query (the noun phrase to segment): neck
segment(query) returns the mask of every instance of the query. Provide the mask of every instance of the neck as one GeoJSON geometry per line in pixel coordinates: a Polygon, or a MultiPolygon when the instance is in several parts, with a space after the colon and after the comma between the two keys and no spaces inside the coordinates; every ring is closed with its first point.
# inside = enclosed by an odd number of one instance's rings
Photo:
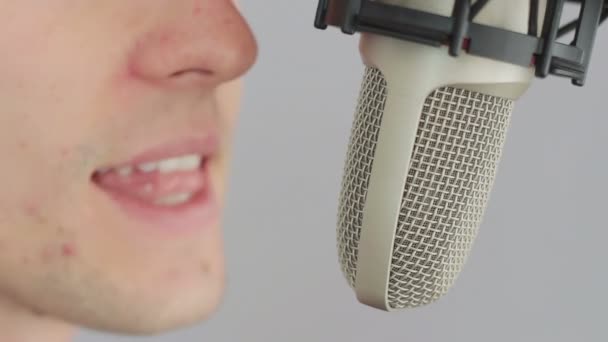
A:
{"type": "Polygon", "coordinates": [[[52,342],[71,342],[75,328],[64,322],[42,315],[34,313],[26,307],[0,294],[0,341],[15,342],[35,342],[39,341],[52,342]]]}

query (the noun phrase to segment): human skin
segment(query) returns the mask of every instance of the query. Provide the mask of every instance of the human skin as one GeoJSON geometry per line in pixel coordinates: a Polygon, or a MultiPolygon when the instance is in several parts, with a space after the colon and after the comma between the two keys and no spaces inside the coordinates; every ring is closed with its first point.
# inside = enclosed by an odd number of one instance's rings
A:
{"type": "Polygon", "coordinates": [[[257,46],[249,28],[232,0],[111,0],[95,1],[73,0],[0,0],[0,51],[0,149],[3,159],[0,178],[0,341],[68,341],[78,326],[124,334],[154,334],[194,324],[207,318],[221,303],[225,279],[221,219],[233,131],[239,104],[241,78],[256,60],[257,46]],[[142,151],[187,139],[196,139],[210,132],[217,137],[217,146],[207,162],[210,185],[217,205],[197,229],[154,226],[128,214],[95,183],[93,176],[102,168],[123,163],[142,151]]]}

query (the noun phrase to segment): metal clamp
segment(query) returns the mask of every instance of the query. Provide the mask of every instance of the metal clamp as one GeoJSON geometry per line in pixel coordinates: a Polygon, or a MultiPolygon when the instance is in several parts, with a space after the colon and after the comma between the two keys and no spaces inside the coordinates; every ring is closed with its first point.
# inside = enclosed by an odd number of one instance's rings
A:
{"type": "Polygon", "coordinates": [[[527,35],[472,22],[474,18],[491,0],[478,0],[474,3],[470,0],[455,0],[451,18],[443,16],[370,0],[319,0],[314,26],[319,29],[325,29],[329,26],[339,27],[343,33],[367,32],[434,46],[447,45],[450,56],[457,57],[463,50],[470,54],[524,66],[535,66],[536,77],[544,78],[550,74],[571,79],[574,85],[583,86],[587,75],[598,27],[608,16],[608,0],[548,0],[544,23],[540,37],[537,37],[537,28],[538,0],[530,0],[529,32],[527,35]],[[581,10],[578,19],[564,26],[560,27],[564,5],[568,1],[581,3],[581,10]],[[567,33],[575,30],[575,39],[569,44],[559,43],[557,39],[567,33]]]}

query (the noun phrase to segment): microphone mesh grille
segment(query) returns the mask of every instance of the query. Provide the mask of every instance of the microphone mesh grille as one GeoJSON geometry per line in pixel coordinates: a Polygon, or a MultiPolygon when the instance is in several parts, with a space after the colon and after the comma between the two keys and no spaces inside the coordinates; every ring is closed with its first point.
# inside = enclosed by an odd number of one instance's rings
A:
{"type": "Polygon", "coordinates": [[[387,83],[381,72],[375,68],[366,68],[352,129],[346,160],[342,183],[342,189],[339,200],[337,233],[339,258],[342,270],[350,285],[354,287],[356,271],[358,244],[362,224],[363,212],[374,155],[386,99],[387,83]]]}
{"type": "MultiPolygon", "coordinates": [[[[402,200],[395,238],[389,281],[388,297],[390,306],[395,309],[419,306],[433,302],[447,292],[465,263],[483,216],[499,162],[514,103],[512,100],[452,87],[444,87],[431,92],[424,104],[402,200]]],[[[356,274],[357,249],[367,188],[379,130],[378,125],[382,118],[387,90],[386,83],[377,69],[368,68],[362,89],[348,152],[339,209],[338,236],[339,253],[343,271],[352,287],[356,274]]]]}

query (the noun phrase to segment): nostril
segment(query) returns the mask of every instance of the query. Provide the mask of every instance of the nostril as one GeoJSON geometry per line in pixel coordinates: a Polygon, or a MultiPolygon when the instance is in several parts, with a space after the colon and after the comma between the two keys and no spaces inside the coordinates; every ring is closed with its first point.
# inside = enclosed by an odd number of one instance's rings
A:
{"type": "MultiPolygon", "coordinates": [[[[194,2],[200,5],[200,14],[205,18],[192,18],[190,13],[184,17],[175,17],[176,22],[170,21],[151,28],[137,36],[126,56],[130,76],[154,85],[175,85],[181,87],[215,86],[234,79],[245,73],[253,63],[257,49],[253,35],[244,19],[231,1],[199,1],[194,2]]],[[[191,6],[186,7],[190,12],[191,6]]]]}
{"type": "Polygon", "coordinates": [[[186,76],[197,76],[204,77],[209,76],[214,74],[211,70],[203,69],[188,69],[186,70],[182,70],[175,72],[174,73],[170,75],[170,77],[175,78],[186,76]]]}
{"type": "Polygon", "coordinates": [[[180,84],[198,84],[202,83],[207,82],[216,74],[212,71],[207,69],[185,69],[172,73],[169,78],[172,82],[180,84]]]}

